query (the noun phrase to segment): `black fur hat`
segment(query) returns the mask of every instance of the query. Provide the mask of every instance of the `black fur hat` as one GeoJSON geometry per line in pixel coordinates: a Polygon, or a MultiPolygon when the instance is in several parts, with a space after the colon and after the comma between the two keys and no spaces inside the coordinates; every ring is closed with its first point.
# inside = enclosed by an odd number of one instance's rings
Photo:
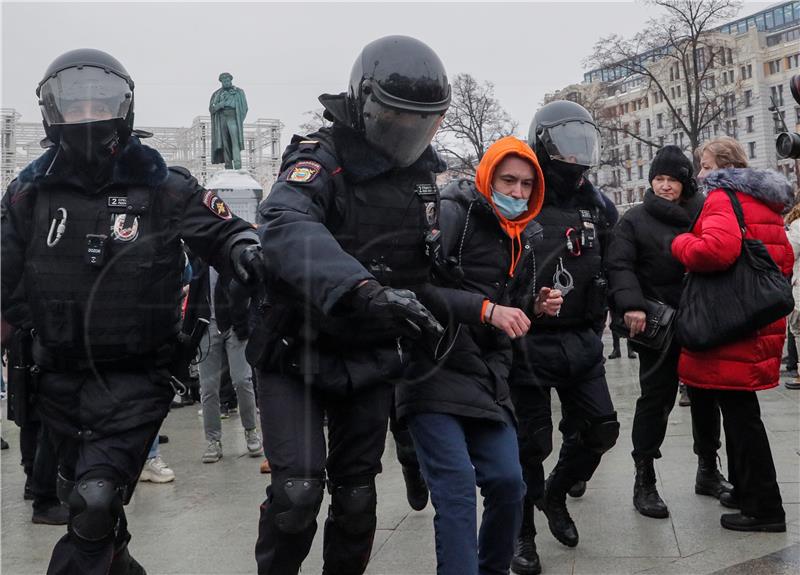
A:
{"type": "Polygon", "coordinates": [[[697,187],[696,181],[693,175],[693,166],[691,162],[679,147],[674,145],[667,145],[658,150],[651,164],[648,177],[650,183],[658,175],[665,175],[673,177],[682,183],[683,187],[682,196],[688,198],[695,194],[697,187]]]}

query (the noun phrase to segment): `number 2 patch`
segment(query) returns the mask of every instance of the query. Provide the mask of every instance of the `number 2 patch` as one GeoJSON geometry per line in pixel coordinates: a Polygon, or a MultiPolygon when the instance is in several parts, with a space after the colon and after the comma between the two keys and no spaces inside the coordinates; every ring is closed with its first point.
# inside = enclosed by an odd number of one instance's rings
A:
{"type": "Polygon", "coordinates": [[[218,217],[226,220],[232,218],[232,213],[223,200],[212,191],[206,191],[206,192],[203,198],[203,204],[213,213],[218,217]]]}
{"type": "Polygon", "coordinates": [[[319,163],[312,161],[299,161],[293,168],[286,181],[300,183],[309,183],[314,180],[323,167],[319,163]]]}

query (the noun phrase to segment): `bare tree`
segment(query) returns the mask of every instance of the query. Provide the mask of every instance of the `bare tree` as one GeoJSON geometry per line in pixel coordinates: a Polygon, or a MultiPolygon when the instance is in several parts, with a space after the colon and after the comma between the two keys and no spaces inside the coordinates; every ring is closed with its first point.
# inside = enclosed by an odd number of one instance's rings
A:
{"type": "Polygon", "coordinates": [[[330,127],[332,123],[323,117],[323,108],[317,108],[319,109],[309,110],[303,113],[303,115],[306,119],[299,127],[301,134],[311,134],[324,127],[330,127]]]}
{"type": "Polygon", "coordinates": [[[517,123],[513,121],[494,96],[494,85],[488,81],[480,83],[469,74],[457,74],[452,84],[452,95],[451,104],[436,137],[436,145],[443,154],[454,162],[449,169],[464,176],[474,176],[477,164],[491,144],[502,137],[513,134],[517,127],[517,123]]]}
{"type": "MultiPolygon", "coordinates": [[[[735,117],[735,100],[733,94],[736,83],[718,80],[717,73],[721,65],[730,65],[726,60],[726,35],[712,31],[719,24],[735,16],[742,4],[737,0],[649,0],[649,4],[662,8],[667,12],[659,18],[652,18],[643,30],[629,39],[613,34],[598,41],[591,56],[585,61],[589,66],[607,70],[613,79],[641,78],[657,103],[664,102],[671,116],[673,129],[687,135],[689,149],[694,150],[713,125],[728,117],[735,117]]],[[[650,146],[657,147],[658,143],[639,130],[619,119],[619,111],[608,105],[597,119],[602,128],[614,132],[622,132],[650,146]]]]}

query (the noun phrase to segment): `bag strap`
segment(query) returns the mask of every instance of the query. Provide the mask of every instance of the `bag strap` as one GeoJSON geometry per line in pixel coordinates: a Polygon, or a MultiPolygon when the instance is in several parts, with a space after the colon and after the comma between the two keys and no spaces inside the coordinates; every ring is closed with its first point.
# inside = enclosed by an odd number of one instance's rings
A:
{"type": "Polygon", "coordinates": [[[730,190],[726,188],[722,188],[728,197],[732,205],[733,210],[736,216],[740,229],[742,233],[742,241],[744,241],[746,232],[746,225],[744,220],[743,211],[740,203],[738,199],[735,194],[730,190]]]}

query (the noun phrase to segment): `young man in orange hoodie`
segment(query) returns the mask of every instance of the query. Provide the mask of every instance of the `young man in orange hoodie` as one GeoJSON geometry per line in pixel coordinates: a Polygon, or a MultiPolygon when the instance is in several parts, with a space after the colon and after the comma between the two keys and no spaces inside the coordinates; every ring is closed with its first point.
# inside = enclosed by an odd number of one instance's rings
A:
{"type": "Polygon", "coordinates": [[[528,296],[525,310],[508,305],[513,292],[531,292],[527,279],[532,277],[532,245],[538,225],[529,225],[541,208],[544,195],[544,179],[534,152],[523,142],[511,136],[492,144],[479,165],[475,181],[460,180],[443,189],[440,216],[443,258],[458,268],[442,275],[451,278],[443,284],[464,290],[477,318],[479,313],[484,325],[449,326],[455,334],[449,355],[428,379],[400,385],[397,389],[397,417],[407,418],[419,461],[436,512],[435,523],[438,574],[507,573],[512,559],[514,542],[522,520],[522,502],[525,491],[517,445],[516,426],[507,379],[511,363],[511,339],[523,336],[531,326],[530,316],[558,313],[562,299],[559,291],[543,287],[535,299],[528,296]],[[475,485],[480,487],[485,502],[480,534],[477,539],[475,485]]]}

